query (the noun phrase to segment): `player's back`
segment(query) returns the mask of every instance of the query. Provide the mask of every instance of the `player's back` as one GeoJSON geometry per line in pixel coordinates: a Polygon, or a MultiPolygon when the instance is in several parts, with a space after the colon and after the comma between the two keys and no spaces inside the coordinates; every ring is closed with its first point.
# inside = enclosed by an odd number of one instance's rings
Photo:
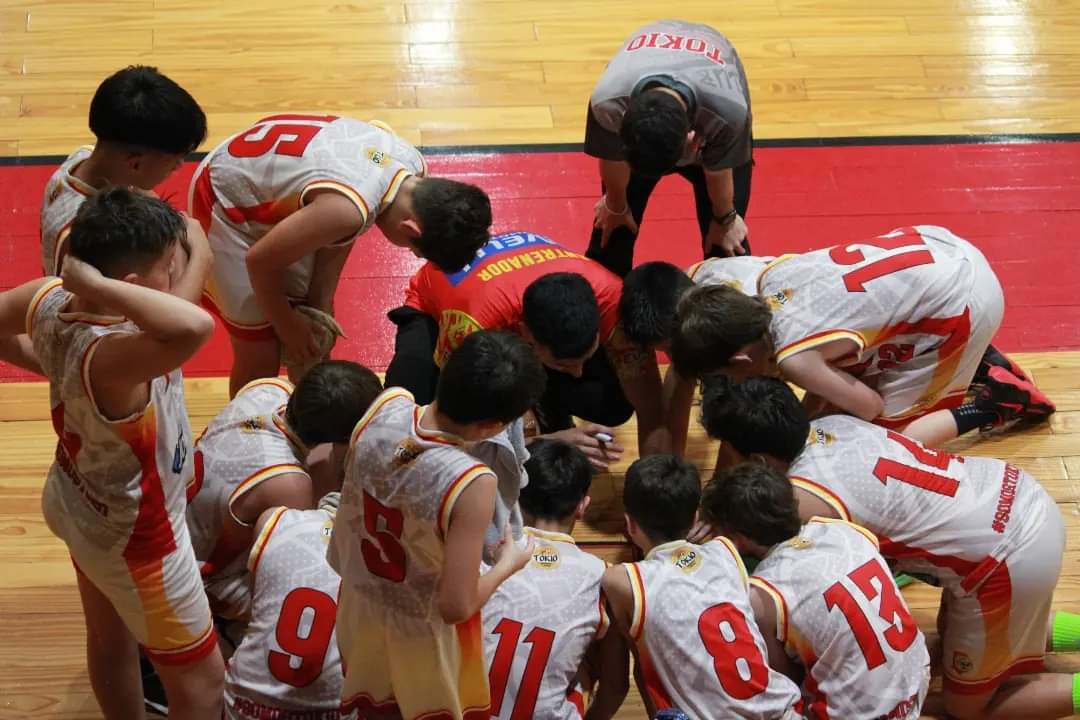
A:
{"type": "Polygon", "coordinates": [[[404,179],[410,175],[425,175],[426,166],[419,152],[384,126],[344,117],[288,114],[267,117],[230,138],[214,149],[196,173],[191,190],[190,206],[194,215],[206,224],[216,200],[224,219],[236,226],[257,233],[277,223],[307,203],[309,193],[320,190],[331,190],[346,196],[359,208],[365,219],[365,228],[373,222],[381,204],[393,198],[404,179]]]}
{"type": "Polygon", "coordinates": [[[825,499],[844,517],[869,529],[880,539],[882,555],[897,559],[904,570],[937,576],[954,573],[963,576],[989,557],[1001,559],[1035,534],[1045,516],[1044,490],[1031,476],[1014,466],[992,458],[957,456],[941,450],[932,450],[898,433],[846,415],[835,415],[813,420],[809,442],[788,471],[796,485],[825,499]]]}
{"type": "Polygon", "coordinates": [[[779,362],[793,354],[831,340],[847,338],[868,351],[882,343],[903,336],[915,356],[937,348],[954,335],[965,341],[969,319],[964,318],[977,272],[975,265],[986,262],[974,246],[943,228],[925,225],[898,229],[878,237],[777,259],[759,275],[758,292],[774,310],[771,330],[779,362]]]}
{"type": "Polygon", "coordinates": [[[491,716],[509,720],[513,718],[534,718],[548,720],[572,720],[582,717],[578,674],[582,660],[591,643],[605,634],[609,624],[600,593],[600,585],[606,565],[602,560],[580,549],[569,535],[526,528],[525,532],[536,539],[532,560],[521,570],[502,583],[483,608],[482,617],[492,699],[491,716]]]}
{"type": "Polygon", "coordinates": [[[799,717],[800,691],[789,679],[768,667],[766,645],[755,623],[748,595],[746,573],[738,554],[725,538],[718,538],[701,546],[678,540],[653,548],[642,562],[625,565],[634,597],[634,612],[630,630],[647,691],[654,705],[659,708],[677,707],[696,720],[719,718],[740,718],[762,720],[799,717]]]}
{"type": "Polygon", "coordinates": [[[354,531],[334,534],[329,554],[330,562],[348,584],[372,605],[389,610],[388,623],[398,616],[412,620],[438,620],[436,602],[438,581],[442,572],[444,552],[443,541],[456,500],[473,479],[492,472],[465,451],[459,438],[420,427],[423,410],[406,390],[391,388],[378,397],[353,431],[337,525],[354,531]]]}
{"type": "Polygon", "coordinates": [[[247,565],[252,575],[252,616],[240,643],[228,664],[225,682],[225,711],[230,720],[287,716],[291,713],[309,713],[302,717],[335,717],[340,704],[343,675],[335,632],[339,578],[326,561],[326,549],[333,529],[334,515],[326,510],[291,510],[280,507],[272,513],[250,553],[247,565]]]}
{"type": "Polygon", "coordinates": [[[95,189],[72,174],[76,168],[90,156],[93,149],[91,146],[83,146],[74,151],[51,176],[44,190],[40,214],[40,234],[43,275],[58,275],[60,270],[59,265],[59,251],[68,234],[78,209],[86,198],[95,193],[95,189]]]}
{"type": "Polygon", "coordinates": [[[775,258],[751,256],[733,256],[735,257],[708,258],[693,265],[686,272],[695,284],[704,286],[719,285],[727,285],[749,295],[757,295],[758,277],[775,258]]]}
{"type": "Polygon", "coordinates": [[[756,568],[751,581],[774,599],[777,616],[777,635],[790,656],[798,658],[807,672],[803,687],[808,716],[814,720],[833,718],[917,718],[929,681],[929,658],[925,642],[877,548],[877,540],[863,528],[841,521],[814,518],[803,527],[798,536],[776,546],[756,568]]]}

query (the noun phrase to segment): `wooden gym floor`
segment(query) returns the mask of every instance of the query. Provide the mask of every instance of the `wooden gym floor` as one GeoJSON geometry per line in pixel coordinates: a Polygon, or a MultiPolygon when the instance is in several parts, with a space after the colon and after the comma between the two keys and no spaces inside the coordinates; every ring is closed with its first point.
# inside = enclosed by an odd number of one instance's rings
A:
{"type": "MultiPolygon", "coordinates": [[[[211,144],[258,117],[283,110],[334,112],[386,119],[406,138],[426,146],[579,143],[588,91],[607,58],[634,27],[655,17],[656,4],[642,0],[550,0],[544,4],[497,0],[391,3],[308,0],[302,3],[255,0],[98,0],[91,2],[0,2],[0,163],[39,173],[0,178],[0,288],[25,279],[34,236],[9,227],[33,222],[40,185],[16,193],[18,182],[39,182],[41,155],[65,154],[87,140],[84,117],[91,92],[107,73],[132,62],[155,64],[190,89],[210,114],[211,144]]],[[[711,24],[730,34],[745,61],[753,94],[756,138],[765,140],[883,136],[1060,133],[1080,132],[1080,4],[1068,0],[742,0],[721,9],[712,1],[689,0],[679,6],[679,15],[711,24]]],[[[0,718],[85,719],[100,717],[88,685],[82,647],[84,634],[73,574],[63,546],[50,535],[40,516],[39,495],[53,449],[46,389],[32,382],[0,384],[0,658],[0,718]]],[[[1018,261],[1005,254],[1010,238],[1023,237],[1024,254],[1054,257],[1042,244],[1059,243],[1064,271],[1028,273],[1027,287],[1006,281],[1011,315],[1026,307],[1023,326],[1010,329],[1008,349],[1064,348],[1060,351],[1016,354],[1060,408],[1047,427],[962,445],[968,452],[1008,458],[1034,473],[1059,502],[1070,532],[1057,606],[1080,611],[1080,382],[1080,343],[1072,341],[1076,329],[1049,330],[1063,313],[1048,305],[1034,318],[1027,290],[1056,286],[1056,304],[1074,306],[1074,235],[1052,231],[1076,228],[1077,175],[1065,166],[1047,166],[1048,174],[1032,183],[1061,193],[1032,206],[1017,205],[1003,224],[991,197],[953,211],[960,225],[984,227],[989,243],[996,227],[1002,254],[992,256],[999,271],[1011,277],[1018,261]]],[[[620,553],[618,494],[627,459],[594,483],[594,509],[577,535],[609,558],[620,553]]],[[[222,406],[226,392],[220,378],[189,379],[188,399],[196,432],[222,406]]],[[[924,628],[930,630],[938,596],[931,588],[916,585],[905,593],[924,628]]],[[[892,179],[886,153],[871,179],[900,204],[918,189],[892,179]]],[[[1041,163],[1054,152],[1024,155],[1023,145],[1001,145],[1003,164],[1041,163]]],[[[716,450],[697,432],[690,452],[708,476],[716,450]]],[[[363,295],[369,314],[388,307],[403,270],[380,296],[363,295]]],[[[781,178],[788,168],[785,155],[766,165],[772,178],[781,178]]],[[[1051,667],[1080,670],[1080,657],[1061,657],[1051,667]]],[[[619,717],[643,717],[635,694],[619,717]]],[[[1075,137],[1058,137],[1060,153],[1075,152],[1075,137]]],[[[777,218],[774,229],[795,234],[791,218],[777,218]]],[[[785,198],[812,190],[809,176],[785,198]]],[[[974,178],[973,194],[993,183],[974,178]]],[[[755,191],[755,203],[769,203],[768,193],[755,191]]],[[[766,250],[795,249],[775,240],[766,250]]]]}

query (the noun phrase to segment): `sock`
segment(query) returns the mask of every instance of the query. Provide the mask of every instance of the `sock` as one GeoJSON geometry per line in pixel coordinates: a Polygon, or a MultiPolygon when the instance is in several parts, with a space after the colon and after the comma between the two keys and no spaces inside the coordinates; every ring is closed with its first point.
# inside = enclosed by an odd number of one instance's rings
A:
{"type": "Polygon", "coordinates": [[[1051,636],[1051,651],[1056,652],[1068,652],[1080,650],[1080,615],[1062,611],[1056,611],[1053,618],[1051,636]]]}
{"type": "Polygon", "coordinates": [[[1080,714],[1080,673],[1076,674],[1073,674],[1072,694],[1073,712],[1075,714],[1080,714]]]}
{"type": "Polygon", "coordinates": [[[950,410],[956,424],[959,435],[963,435],[970,431],[983,426],[995,424],[1000,418],[996,411],[978,407],[975,403],[968,403],[958,408],[950,410]]]}

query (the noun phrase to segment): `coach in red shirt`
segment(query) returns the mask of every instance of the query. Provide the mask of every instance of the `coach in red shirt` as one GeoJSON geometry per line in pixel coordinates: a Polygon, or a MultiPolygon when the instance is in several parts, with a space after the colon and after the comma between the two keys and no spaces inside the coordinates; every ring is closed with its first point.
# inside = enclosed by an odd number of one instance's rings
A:
{"type": "Polygon", "coordinates": [[[495,235],[463,270],[449,275],[428,262],[411,278],[404,306],[389,313],[398,328],[394,356],[386,375],[387,384],[405,387],[422,403],[432,400],[440,366],[467,335],[480,329],[515,331],[532,344],[548,371],[547,388],[536,413],[542,432],[579,446],[598,467],[604,467],[622,452],[618,445],[602,439],[637,412],[639,451],[642,455],[669,451],[671,437],[664,423],[661,381],[655,353],[627,341],[618,320],[622,281],[598,263],[547,238],[526,231],[495,235]],[[574,428],[573,415],[587,422],[574,428]]]}

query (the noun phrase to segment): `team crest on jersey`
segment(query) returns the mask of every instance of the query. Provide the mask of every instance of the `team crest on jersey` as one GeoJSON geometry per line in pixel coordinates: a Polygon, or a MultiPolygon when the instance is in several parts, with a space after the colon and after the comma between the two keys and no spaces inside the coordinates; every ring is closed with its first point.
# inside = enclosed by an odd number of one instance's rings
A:
{"type": "Polygon", "coordinates": [[[183,470],[186,460],[188,450],[183,425],[178,428],[178,437],[174,452],[172,464],[171,468],[173,473],[179,473],[183,470]]]}
{"type": "Polygon", "coordinates": [[[822,446],[826,446],[830,445],[836,441],[835,436],[821,428],[811,427],[810,433],[807,441],[812,444],[817,444],[822,446]]]}
{"type": "Polygon", "coordinates": [[[543,545],[534,551],[533,556],[533,563],[536,567],[547,570],[553,570],[559,567],[561,560],[558,550],[554,547],[550,545],[543,545]]]}
{"type": "Polygon", "coordinates": [[[810,548],[813,544],[813,540],[799,536],[797,536],[786,542],[786,545],[796,550],[804,550],[810,548]]]}
{"type": "Polygon", "coordinates": [[[773,310],[777,310],[786,305],[793,295],[793,289],[784,289],[764,297],[766,304],[773,310]]]}
{"type": "Polygon", "coordinates": [[[366,157],[372,162],[378,166],[385,167],[390,164],[392,158],[388,153],[374,148],[367,148],[365,151],[366,157]]]}
{"type": "Polygon", "coordinates": [[[436,364],[441,367],[454,349],[460,346],[466,337],[482,328],[478,322],[466,313],[458,310],[449,309],[442,312],[439,321],[439,335],[435,355],[436,364]]]}
{"type": "Polygon", "coordinates": [[[244,419],[240,426],[241,431],[247,433],[253,433],[265,430],[267,426],[263,417],[259,416],[244,419]]]}
{"type": "Polygon", "coordinates": [[[324,545],[328,545],[331,538],[334,525],[333,519],[325,521],[320,531],[320,537],[324,544],[324,545]]]}
{"type": "Polygon", "coordinates": [[[393,461],[395,465],[404,466],[411,463],[423,452],[424,448],[419,445],[409,437],[400,442],[393,452],[393,461]]]}
{"type": "Polygon", "coordinates": [[[962,675],[971,672],[974,668],[974,664],[971,659],[966,653],[959,651],[954,651],[952,661],[952,666],[955,672],[962,675]]]}
{"type": "Polygon", "coordinates": [[[681,570],[687,573],[691,573],[700,567],[701,563],[701,555],[699,549],[691,546],[684,546],[675,550],[672,555],[672,563],[681,570]]]}

